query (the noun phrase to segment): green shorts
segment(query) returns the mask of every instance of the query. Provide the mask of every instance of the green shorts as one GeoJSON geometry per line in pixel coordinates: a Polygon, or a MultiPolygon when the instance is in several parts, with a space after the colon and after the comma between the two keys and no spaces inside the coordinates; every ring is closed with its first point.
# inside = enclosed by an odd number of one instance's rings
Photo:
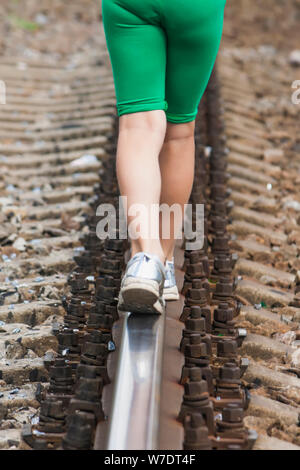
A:
{"type": "Polygon", "coordinates": [[[222,35],[224,10],[226,0],[102,0],[102,12],[105,35],[114,78],[118,116],[130,113],[153,110],[165,110],[168,122],[182,123],[194,120],[197,114],[199,104],[206,87],[215,62],[222,35]]]}

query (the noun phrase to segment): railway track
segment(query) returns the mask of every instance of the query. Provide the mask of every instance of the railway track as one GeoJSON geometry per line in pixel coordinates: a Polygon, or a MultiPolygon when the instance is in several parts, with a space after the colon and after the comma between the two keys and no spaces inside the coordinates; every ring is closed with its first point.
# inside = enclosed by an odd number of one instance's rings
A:
{"type": "Polygon", "coordinates": [[[2,448],[64,449],[119,448],[113,420],[124,420],[123,445],[135,449],[137,435],[129,445],[129,430],[135,425],[140,436],[153,436],[138,443],[142,448],[177,449],[296,449],[300,446],[299,429],[299,300],[297,196],[297,157],[296,110],[287,100],[277,101],[274,97],[286,90],[290,78],[278,72],[273,98],[265,99],[270,78],[265,64],[275,60],[268,50],[243,52],[227,47],[226,43],[199,110],[196,126],[196,174],[191,203],[206,203],[206,241],[202,250],[187,253],[180,244],[176,250],[177,280],[182,293],[180,301],[169,304],[164,322],[164,341],[157,335],[147,342],[124,341],[135,333],[152,331],[153,325],[144,326],[130,317],[120,317],[116,309],[116,297],[129,246],[122,240],[99,241],[96,234],[98,204],[105,202],[117,204],[118,193],[114,165],[117,130],[113,84],[104,47],[102,55],[86,57],[74,68],[2,58],[0,77],[8,83],[6,106],[0,106],[1,134],[1,162],[0,201],[2,206],[1,245],[1,353],[0,444],[2,448]],[[116,372],[131,355],[134,364],[148,364],[143,385],[137,379],[131,397],[128,377],[116,372]],[[129,394],[119,410],[117,398],[123,386],[129,394]],[[162,359],[150,360],[157,347],[164,350],[162,359]],[[283,115],[289,131],[281,130],[283,115]],[[154,407],[143,407],[147,396],[154,407]],[[161,390],[160,398],[153,401],[159,385],[161,390]]]}

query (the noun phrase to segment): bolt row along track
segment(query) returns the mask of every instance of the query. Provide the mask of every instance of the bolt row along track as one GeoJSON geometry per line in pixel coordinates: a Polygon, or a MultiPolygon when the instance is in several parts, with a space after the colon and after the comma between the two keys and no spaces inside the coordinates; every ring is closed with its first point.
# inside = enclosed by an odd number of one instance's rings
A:
{"type": "MultiPolygon", "coordinates": [[[[122,318],[118,319],[115,302],[126,246],[116,241],[99,242],[95,234],[95,211],[99,202],[116,202],[117,192],[114,168],[116,136],[113,84],[102,37],[102,48],[74,59],[72,66],[2,57],[1,77],[7,84],[7,105],[0,107],[1,131],[1,197],[2,213],[1,256],[1,418],[0,441],[2,448],[105,448],[108,428],[105,416],[112,417],[114,404],[111,398],[121,340],[122,318]]],[[[217,238],[215,228],[226,229],[230,251],[232,287],[231,302],[214,314],[219,301],[213,290],[225,294],[229,283],[217,272],[206,277],[207,263],[200,267],[199,257],[189,258],[179,245],[176,254],[178,284],[185,295],[167,310],[158,447],[164,449],[218,448],[220,441],[230,448],[279,449],[298,449],[299,373],[298,243],[297,156],[296,111],[288,100],[279,100],[294,75],[286,55],[274,55],[270,48],[253,49],[234,48],[234,37],[226,34],[218,64],[218,86],[213,79],[198,117],[196,134],[198,171],[192,200],[207,202],[210,244],[217,238]],[[223,190],[229,212],[225,223],[212,220],[212,208],[223,190]],[[231,176],[220,176],[209,159],[214,146],[225,152],[219,163],[231,176]],[[197,317],[199,304],[206,311],[207,305],[215,323],[213,332],[197,317]],[[202,401],[190,415],[194,390],[202,391],[202,401]],[[215,184],[214,193],[210,193],[210,185],[201,172],[205,168],[215,184]],[[230,308],[234,309],[236,323],[232,333],[230,308]],[[201,359],[202,374],[195,371],[198,355],[201,359]],[[276,85],[271,89],[267,86],[275,73],[276,85]],[[238,338],[237,333],[247,329],[247,337],[238,338]],[[216,85],[218,93],[217,103],[212,97],[216,85]],[[230,389],[228,403],[225,398],[224,388],[230,389]],[[220,358],[222,353],[232,355],[230,360],[220,358]],[[221,125],[214,134],[213,125],[218,121],[221,125]],[[208,344],[213,335],[211,351],[202,344],[208,344]],[[198,441],[193,442],[193,429],[197,431],[198,441]],[[213,382],[206,383],[211,370],[213,382]],[[209,304],[205,293],[209,283],[209,304]],[[187,323],[193,306],[192,322],[187,323]],[[286,74],[279,70],[284,64],[286,74]],[[237,370],[234,361],[243,368],[237,370]]],[[[207,253],[211,273],[216,254],[209,245],[207,253]]]]}

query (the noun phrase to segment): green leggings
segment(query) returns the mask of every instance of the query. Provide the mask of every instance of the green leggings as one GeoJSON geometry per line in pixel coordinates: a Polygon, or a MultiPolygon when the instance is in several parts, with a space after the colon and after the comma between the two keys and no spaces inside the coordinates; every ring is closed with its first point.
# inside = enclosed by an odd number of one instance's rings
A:
{"type": "Polygon", "coordinates": [[[102,12],[105,35],[114,77],[118,116],[130,113],[153,110],[165,110],[168,122],[179,123],[190,122],[196,118],[199,103],[207,85],[218,51],[222,34],[224,9],[226,0],[102,0],[102,12]]]}

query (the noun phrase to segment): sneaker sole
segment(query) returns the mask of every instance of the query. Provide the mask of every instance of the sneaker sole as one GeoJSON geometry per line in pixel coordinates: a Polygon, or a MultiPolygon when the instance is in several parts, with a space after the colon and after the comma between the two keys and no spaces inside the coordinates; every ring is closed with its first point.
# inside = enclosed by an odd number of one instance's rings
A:
{"type": "Polygon", "coordinates": [[[180,297],[178,291],[177,286],[173,286],[175,287],[165,288],[163,291],[163,298],[167,301],[174,301],[179,300],[180,297]]]}
{"type": "Polygon", "coordinates": [[[127,285],[123,286],[120,292],[119,297],[118,309],[124,311],[135,313],[160,314],[164,314],[165,307],[163,299],[160,300],[159,292],[155,281],[151,282],[140,281],[134,280],[127,280],[127,285]]]}

